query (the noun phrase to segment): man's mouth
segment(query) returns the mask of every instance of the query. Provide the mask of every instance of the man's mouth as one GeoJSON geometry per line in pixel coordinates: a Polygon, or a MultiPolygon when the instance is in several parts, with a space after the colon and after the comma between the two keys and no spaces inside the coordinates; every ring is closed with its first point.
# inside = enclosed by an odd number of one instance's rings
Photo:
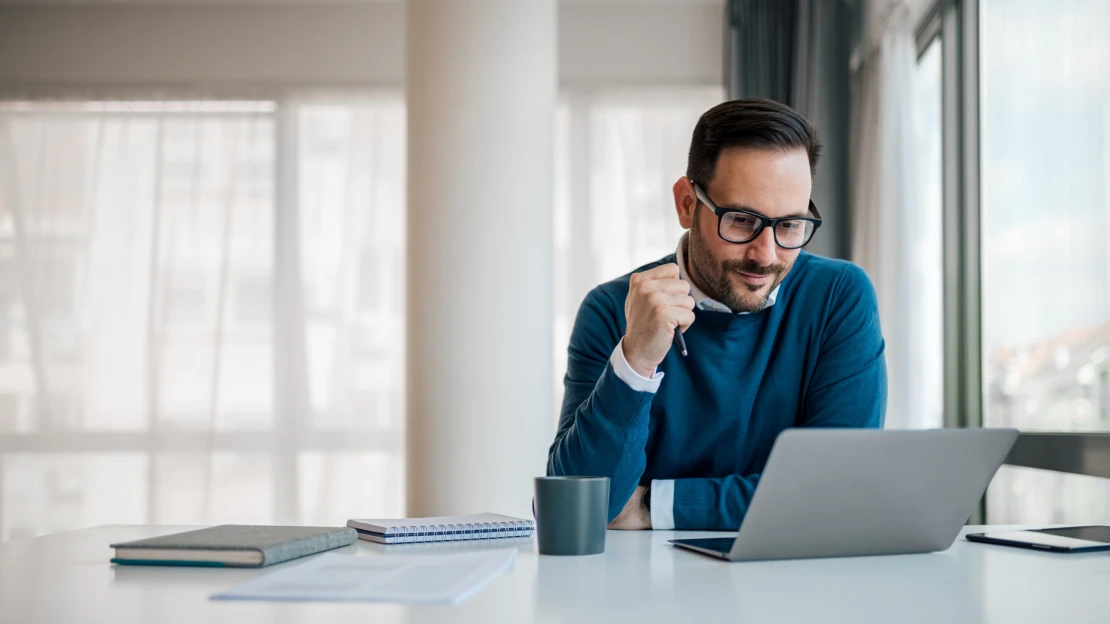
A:
{"type": "Polygon", "coordinates": [[[767,284],[772,280],[773,276],[772,274],[755,274],[738,271],[736,272],[745,283],[754,286],[761,286],[767,284]]]}

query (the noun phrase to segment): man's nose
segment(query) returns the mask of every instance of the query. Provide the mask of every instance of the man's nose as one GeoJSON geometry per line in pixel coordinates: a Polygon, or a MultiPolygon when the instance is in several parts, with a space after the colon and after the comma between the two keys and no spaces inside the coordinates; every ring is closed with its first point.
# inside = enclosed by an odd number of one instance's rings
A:
{"type": "Polygon", "coordinates": [[[763,266],[774,264],[776,260],[776,244],[773,229],[769,227],[763,229],[755,239],[748,243],[748,247],[746,255],[747,258],[756,262],[763,266]]]}

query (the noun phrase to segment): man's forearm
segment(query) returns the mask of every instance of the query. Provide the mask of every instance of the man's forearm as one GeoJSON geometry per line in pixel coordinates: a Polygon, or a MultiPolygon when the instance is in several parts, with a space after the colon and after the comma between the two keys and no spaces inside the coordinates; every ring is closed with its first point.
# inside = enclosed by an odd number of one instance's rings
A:
{"type": "Polygon", "coordinates": [[[582,475],[605,476],[610,477],[610,498],[608,519],[612,520],[620,513],[637,486],[646,464],[645,447],[649,433],[650,405],[654,394],[634,390],[617,377],[611,366],[607,366],[586,399],[579,404],[572,414],[564,415],[560,430],[550,451],[547,471],[549,475],[582,475]]]}
{"type": "MultiPolygon", "coordinates": [[[[733,531],[738,530],[748,509],[759,481],[759,474],[745,476],[731,475],[723,477],[674,479],[673,517],[674,529],[685,530],[704,530],[733,531]]],[[[656,503],[653,499],[652,503],[653,509],[656,503]]]]}

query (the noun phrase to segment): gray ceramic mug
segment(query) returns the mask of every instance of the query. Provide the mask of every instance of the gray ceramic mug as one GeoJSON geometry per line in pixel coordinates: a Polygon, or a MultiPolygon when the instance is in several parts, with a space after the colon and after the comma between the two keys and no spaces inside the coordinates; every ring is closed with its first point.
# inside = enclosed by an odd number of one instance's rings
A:
{"type": "Polygon", "coordinates": [[[543,555],[590,555],[604,552],[608,513],[609,491],[609,477],[582,477],[568,476],[564,477],[538,477],[534,479],[534,502],[539,553],[543,555]]]}

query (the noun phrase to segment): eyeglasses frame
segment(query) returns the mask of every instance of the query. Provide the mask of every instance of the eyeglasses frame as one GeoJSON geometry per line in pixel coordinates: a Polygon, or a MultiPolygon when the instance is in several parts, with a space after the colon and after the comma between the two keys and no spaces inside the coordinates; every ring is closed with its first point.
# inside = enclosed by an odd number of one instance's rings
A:
{"type": "Polygon", "coordinates": [[[797,217],[771,218],[750,210],[735,208],[722,208],[716,205],[700,185],[691,180],[692,185],[697,199],[716,214],[718,221],[718,236],[727,242],[735,244],[747,244],[757,239],[766,228],[770,227],[776,244],[780,248],[790,250],[803,248],[811,241],[822,223],[822,219],[818,210],[811,198],[808,209],[815,217],[797,217]],[[723,216],[728,213],[739,213],[751,216],[759,220],[760,224],[750,239],[743,241],[734,241],[724,237],[720,230],[723,216]],[[814,229],[808,239],[801,245],[794,247],[785,246],[779,242],[776,229],[779,222],[801,220],[813,223],[814,229]]]}

